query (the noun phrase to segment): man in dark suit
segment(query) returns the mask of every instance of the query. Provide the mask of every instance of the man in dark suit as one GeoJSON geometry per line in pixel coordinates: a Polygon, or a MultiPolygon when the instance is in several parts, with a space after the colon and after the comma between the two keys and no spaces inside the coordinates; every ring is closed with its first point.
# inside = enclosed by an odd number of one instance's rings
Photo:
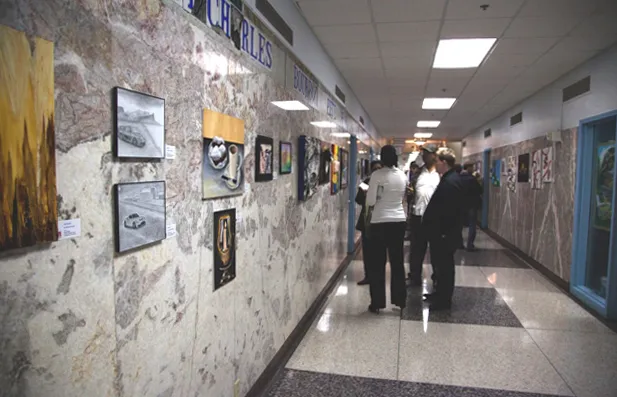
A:
{"type": "MultiPolygon", "coordinates": [[[[364,271],[364,278],[356,284],[361,285],[368,285],[369,281],[367,276],[368,272],[369,244],[368,233],[366,233],[365,219],[366,215],[365,200],[366,202],[366,191],[361,185],[358,189],[355,200],[356,203],[362,207],[356,227],[357,230],[361,231],[364,271]]],[[[371,173],[383,167],[381,161],[377,160],[372,162],[371,163],[371,173]]],[[[363,185],[369,185],[370,181],[370,176],[363,181],[363,185]]]]}
{"type": "Polygon", "coordinates": [[[430,201],[422,219],[423,226],[427,232],[432,263],[435,274],[436,286],[434,286],[433,293],[425,295],[430,304],[431,310],[442,310],[451,308],[452,295],[454,290],[455,274],[454,254],[460,243],[460,237],[463,208],[465,204],[465,196],[466,190],[462,180],[455,170],[455,157],[453,151],[448,148],[440,148],[437,152],[436,170],[441,174],[441,180],[430,201]]]}

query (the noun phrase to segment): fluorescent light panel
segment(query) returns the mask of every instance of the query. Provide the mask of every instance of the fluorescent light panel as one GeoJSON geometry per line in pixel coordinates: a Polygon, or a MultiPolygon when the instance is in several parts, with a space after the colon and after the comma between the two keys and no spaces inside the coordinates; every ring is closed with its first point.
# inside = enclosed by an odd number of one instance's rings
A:
{"type": "Polygon", "coordinates": [[[422,109],[445,110],[447,110],[451,108],[455,102],[457,98],[425,98],[422,105],[422,109]]]}
{"type": "Polygon", "coordinates": [[[478,67],[482,62],[496,41],[496,38],[474,38],[470,39],[452,39],[440,40],[436,53],[434,61],[433,68],[445,69],[472,68],[478,67]]]}
{"type": "Polygon", "coordinates": [[[305,105],[299,101],[293,100],[291,101],[276,101],[270,102],[274,105],[282,109],[290,111],[309,110],[309,108],[305,105]]]}
{"type": "Polygon", "coordinates": [[[338,126],[334,123],[329,121],[314,121],[309,123],[320,128],[335,128],[338,126]]]}
{"type": "Polygon", "coordinates": [[[349,138],[351,136],[350,133],[342,132],[333,132],[330,134],[332,137],[343,138],[349,138]]]}
{"type": "Polygon", "coordinates": [[[432,137],[433,135],[433,133],[427,132],[419,132],[414,134],[414,138],[427,139],[432,137]]]}
{"type": "Polygon", "coordinates": [[[422,128],[435,128],[439,126],[440,125],[440,121],[418,121],[417,123],[417,127],[422,128]]]}

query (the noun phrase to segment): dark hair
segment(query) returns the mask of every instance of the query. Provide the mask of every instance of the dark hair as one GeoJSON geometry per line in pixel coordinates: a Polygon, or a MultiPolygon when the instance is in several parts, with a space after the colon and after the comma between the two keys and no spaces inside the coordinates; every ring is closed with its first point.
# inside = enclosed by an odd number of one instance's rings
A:
{"type": "Polygon", "coordinates": [[[375,166],[379,165],[380,167],[382,164],[383,163],[379,160],[373,160],[375,161],[371,161],[370,166],[370,170],[372,171],[375,167],[375,166]]]}
{"type": "Polygon", "coordinates": [[[440,148],[437,153],[437,157],[442,161],[446,162],[450,168],[454,168],[456,164],[456,159],[454,153],[451,149],[447,148],[440,148]]]}
{"type": "Polygon", "coordinates": [[[463,168],[461,164],[459,163],[458,163],[454,165],[455,172],[460,174],[462,172],[463,168]]]}
{"type": "Polygon", "coordinates": [[[412,162],[410,166],[410,169],[417,168],[419,168],[418,164],[414,162],[412,162]]]}
{"type": "Polygon", "coordinates": [[[398,162],[398,158],[395,147],[391,145],[387,145],[383,147],[382,147],[380,155],[381,155],[381,160],[384,166],[391,167],[392,167],[396,166],[398,162]]]}
{"type": "Polygon", "coordinates": [[[463,167],[466,171],[471,172],[475,168],[475,164],[471,162],[467,162],[469,163],[465,163],[463,167]]]}

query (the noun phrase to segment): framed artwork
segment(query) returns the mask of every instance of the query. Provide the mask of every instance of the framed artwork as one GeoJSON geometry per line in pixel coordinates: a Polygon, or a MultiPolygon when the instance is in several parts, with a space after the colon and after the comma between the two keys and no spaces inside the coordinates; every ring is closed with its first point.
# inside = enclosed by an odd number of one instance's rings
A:
{"type": "Polygon", "coordinates": [[[517,174],[517,158],[514,156],[508,156],[507,159],[507,163],[506,167],[507,171],[507,187],[512,193],[516,192],[517,174]]]}
{"type": "Polygon", "coordinates": [[[611,226],[614,178],[615,158],[615,141],[609,141],[607,142],[599,143],[597,147],[597,165],[594,178],[595,190],[595,200],[592,200],[593,212],[593,226],[598,229],[610,232],[611,226]]]}
{"type": "Polygon", "coordinates": [[[214,262],[214,291],[218,289],[234,280],[236,276],[236,209],[229,209],[216,212],[214,212],[214,242],[213,246],[214,262]]]}
{"type": "Polygon", "coordinates": [[[361,161],[359,160],[357,160],[356,165],[356,174],[358,178],[360,178],[361,182],[364,178],[364,175],[363,177],[362,172],[361,161]]]}
{"type": "Polygon", "coordinates": [[[491,169],[490,170],[491,184],[495,187],[500,187],[501,179],[501,173],[500,173],[502,161],[499,159],[495,159],[497,160],[493,160],[491,169]]]}
{"type": "Polygon", "coordinates": [[[348,183],[348,179],[349,175],[348,168],[349,167],[348,162],[349,156],[347,151],[341,148],[340,153],[340,167],[341,171],[340,176],[340,187],[341,189],[345,189],[347,187],[348,183]]]}
{"type": "Polygon", "coordinates": [[[368,159],[364,159],[363,162],[364,165],[363,168],[364,177],[368,177],[370,174],[370,162],[368,159]]]}
{"type": "Polygon", "coordinates": [[[298,199],[302,201],[306,201],[315,195],[318,186],[322,152],[320,139],[306,136],[300,136],[298,142],[298,199]]]}
{"type": "Polygon", "coordinates": [[[500,160],[501,168],[501,175],[507,176],[507,158],[504,158],[500,160]]]}
{"type": "Polygon", "coordinates": [[[553,163],[554,159],[553,154],[553,146],[541,149],[542,155],[542,179],[544,183],[550,183],[554,182],[553,167],[553,163]]]}
{"type": "Polygon", "coordinates": [[[332,144],[332,163],[330,168],[331,170],[331,194],[337,194],[339,190],[340,171],[339,150],[339,146],[332,144]]]}
{"type": "Polygon", "coordinates": [[[116,242],[117,252],[124,252],[166,239],[166,188],[165,181],[149,182],[123,183],[115,185],[116,217],[116,242]]]}
{"type": "Polygon", "coordinates": [[[542,177],[542,154],[540,150],[532,152],[531,167],[531,189],[542,189],[543,184],[542,177]]]}
{"type": "Polygon", "coordinates": [[[530,154],[526,153],[518,156],[518,168],[517,181],[520,183],[529,183],[530,167],[530,154]]]}
{"type": "Polygon", "coordinates": [[[240,119],[204,108],[203,113],[202,135],[203,139],[202,164],[202,200],[239,195],[243,194],[244,176],[243,162],[244,158],[244,122],[240,119]]]}
{"type": "Polygon", "coordinates": [[[320,142],[320,152],[319,175],[319,183],[320,185],[328,183],[330,180],[330,169],[332,160],[331,145],[324,142],[320,142]]]}
{"type": "Polygon", "coordinates": [[[58,237],[58,225],[55,148],[54,53],[54,43],[37,37],[27,37],[25,33],[0,25],[0,35],[2,42],[0,46],[0,76],[11,76],[0,78],[0,208],[0,251],[34,245],[38,243],[56,241],[58,237]]]}
{"type": "Polygon", "coordinates": [[[255,182],[271,181],[273,178],[273,153],[274,143],[272,138],[259,135],[256,137],[255,150],[255,157],[256,161],[255,168],[256,171],[255,176],[255,182]]]}
{"type": "Polygon", "coordinates": [[[115,130],[116,138],[115,142],[116,156],[122,158],[157,158],[161,159],[165,157],[165,100],[151,95],[122,88],[116,86],[115,91],[115,130]]]}
{"type": "Polygon", "coordinates": [[[285,142],[281,141],[279,145],[279,174],[290,174],[292,171],[292,146],[291,142],[285,142]]]}

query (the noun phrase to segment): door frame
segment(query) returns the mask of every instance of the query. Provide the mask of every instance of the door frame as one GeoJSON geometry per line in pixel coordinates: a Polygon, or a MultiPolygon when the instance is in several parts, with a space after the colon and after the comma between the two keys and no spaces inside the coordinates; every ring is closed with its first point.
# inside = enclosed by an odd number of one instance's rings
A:
{"type": "Polygon", "coordinates": [[[490,160],[491,149],[485,149],[483,153],[483,196],[482,205],[481,228],[484,229],[488,229],[488,220],[489,204],[490,182],[490,171],[491,167],[490,160]]]}
{"type": "MultiPolygon", "coordinates": [[[[585,285],[587,265],[588,243],[588,233],[591,220],[590,206],[591,202],[592,184],[588,182],[593,180],[594,139],[593,124],[604,119],[617,116],[617,110],[580,120],[577,136],[576,173],[575,188],[574,223],[573,233],[571,273],[570,282],[570,292],[592,309],[604,317],[611,319],[617,318],[617,284],[615,280],[617,269],[617,218],[615,209],[617,201],[616,186],[613,186],[611,225],[608,269],[607,274],[608,285],[606,300],[600,297],[585,285]]],[[[617,161],[613,172],[617,175],[617,161]]]]}

